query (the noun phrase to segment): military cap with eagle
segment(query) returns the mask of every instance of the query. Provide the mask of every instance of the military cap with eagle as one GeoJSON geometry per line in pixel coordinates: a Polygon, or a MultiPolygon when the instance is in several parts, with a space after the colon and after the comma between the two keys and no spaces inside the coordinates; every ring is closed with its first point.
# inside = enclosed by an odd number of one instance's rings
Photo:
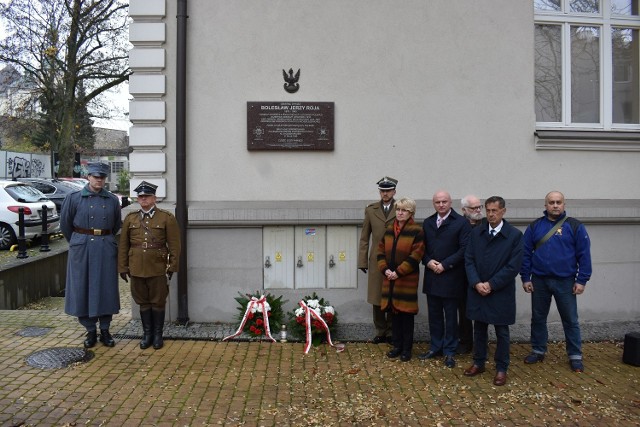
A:
{"type": "Polygon", "coordinates": [[[395,179],[387,176],[385,176],[377,182],[378,188],[378,189],[383,190],[391,190],[395,189],[398,182],[399,181],[395,179]]]}
{"type": "Polygon", "coordinates": [[[138,196],[143,195],[154,195],[156,194],[156,190],[158,186],[153,184],[146,181],[142,181],[135,189],[134,191],[139,194],[138,195],[138,196]]]}

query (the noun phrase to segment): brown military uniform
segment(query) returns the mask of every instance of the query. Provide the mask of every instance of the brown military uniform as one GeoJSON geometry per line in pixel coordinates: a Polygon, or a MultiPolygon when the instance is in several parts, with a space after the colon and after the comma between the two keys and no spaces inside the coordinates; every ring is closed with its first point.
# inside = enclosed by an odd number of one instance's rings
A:
{"type": "Polygon", "coordinates": [[[358,262],[358,268],[368,269],[368,285],[367,302],[372,303],[373,319],[377,337],[391,337],[391,314],[382,312],[380,307],[382,294],[382,290],[383,275],[377,268],[376,250],[384,234],[387,227],[394,223],[395,217],[395,200],[392,199],[390,212],[385,216],[381,201],[375,202],[368,205],[365,210],[364,220],[359,243],[358,262]]]}
{"type": "Polygon", "coordinates": [[[144,215],[139,211],[129,213],[124,220],[118,250],[118,273],[130,273],[132,295],[137,304],[143,308],[150,305],[156,308],[164,308],[165,302],[168,292],[166,273],[179,271],[180,241],[179,229],[175,216],[169,212],[155,206],[152,211],[152,216],[144,215]]]}

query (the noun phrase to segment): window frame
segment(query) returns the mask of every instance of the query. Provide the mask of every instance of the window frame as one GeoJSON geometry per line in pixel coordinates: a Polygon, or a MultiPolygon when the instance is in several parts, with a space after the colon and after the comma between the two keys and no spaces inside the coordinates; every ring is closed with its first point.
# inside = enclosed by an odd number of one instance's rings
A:
{"type": "Polygon", "coordinates": [[[112,174],[117,174],[125,170],[126,170],[125,160],[119,161],[117,161],[113,160],[115,161],[110,161],[110,170],[112,174]]]}
{"type": "Polygon", "coordinates": [[[612,15],[611,10],[611,0],[600,0],[600,13],[581,13],[569,11],[570,0],[561,0],[561,11],[548,11],[536,10],[534,4],[534,25],[559,25],[561,30],[562,73],[561,78],[562,89],[561,98],[562,117],[560,122],[538,122],[536,117],[536,129],[541,131],[548,130],[589,131],[605,131],[636,132],[640,130],[640,123],[635,124],[613,123],[613,93],[612,28],[640,29],[640,16],[634,15],[612,15]],[[572,26],[592,26],[600,29],[599,63],[600,71],[599,94],[600,98],[599,113],[600,123],[572,123],[571,118],[571,37],[570,30],[572,26]]]}

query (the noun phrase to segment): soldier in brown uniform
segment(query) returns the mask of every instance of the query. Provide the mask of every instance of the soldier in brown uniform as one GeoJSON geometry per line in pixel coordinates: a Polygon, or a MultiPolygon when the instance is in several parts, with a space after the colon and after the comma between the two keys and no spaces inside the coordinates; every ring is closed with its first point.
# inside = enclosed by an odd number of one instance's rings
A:
{"type": "Polygon", "coordinates": [[[139,348],[145,349],[152,345],[155,350],[163,347],[163,331],[166,299],[169,291],[168,281],[179,268],[180,240],[178,224],[173,214],[157,207],[155,194],[157,186],[143,180],[135,190],[138,194],[137,199],[140,206],[140,210],[129,213],[123,222],[118,251],[118,271],[125,282],[131,276],[131,290],[133,299],[140,306],[140,314],[143,327],[143,337],[139,348]]]}
{"type": "Polygon", "coordinates": [[[377,267],[376,251],[387,227],[393,223],[396,217],[394,197],[398,180],[385,176],[377,182],[380,197],[379,201],[371,203],[366,207],[359,245],[358,262],[358,268],[365,273],[368,273],[368,286],[367,301],[372,305],[373,321],[376,330],[376,334],[372,341],[376,344],[391,341],[392,313],[381,311],[381,292],[383,276],[377,267]]]}

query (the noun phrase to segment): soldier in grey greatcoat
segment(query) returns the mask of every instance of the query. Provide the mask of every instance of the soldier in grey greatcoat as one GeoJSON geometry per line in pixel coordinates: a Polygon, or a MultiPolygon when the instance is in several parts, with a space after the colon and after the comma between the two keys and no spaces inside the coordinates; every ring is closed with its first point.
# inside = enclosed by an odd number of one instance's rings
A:
{"type": "Polygon", "coordinates": [[[391,312],[381,312],[381,291],[383,276],[377,267],[376,250],[384,234],[387,227],[393,223],[396,217],[394,197],[398,180],[385,176],[377,182],[381,200],[370,204],[365,208],[364,219],[359,245],[358,268],[368,275],[368,285],[367,302],[372,304],[373,314],[373,321],[376,331],[376,336],[372,339],[375,344],[391,341],[391,334],[392,316],[391,312]]]}
{"type": "Polygon", "coordinates": [[[88,163],[88,183],[83,189],[70,194],[64,200],[61,211],[60,227],[65,238],[69,243],[65,298],[65,313],[78,317],[79,322],[86,328],[87,334],[84,344],[85,349],[93,347],[97,341],[97,323],[100,329],[100,340],[105,346],[112,347],[116,344],[109,331],[112,315],[118,313],[120,308],[117,267],[117,243],[116,236],[121,226],[121,208],[117,197],[103,188],[110,168],[107,163],[88,163]]]}

